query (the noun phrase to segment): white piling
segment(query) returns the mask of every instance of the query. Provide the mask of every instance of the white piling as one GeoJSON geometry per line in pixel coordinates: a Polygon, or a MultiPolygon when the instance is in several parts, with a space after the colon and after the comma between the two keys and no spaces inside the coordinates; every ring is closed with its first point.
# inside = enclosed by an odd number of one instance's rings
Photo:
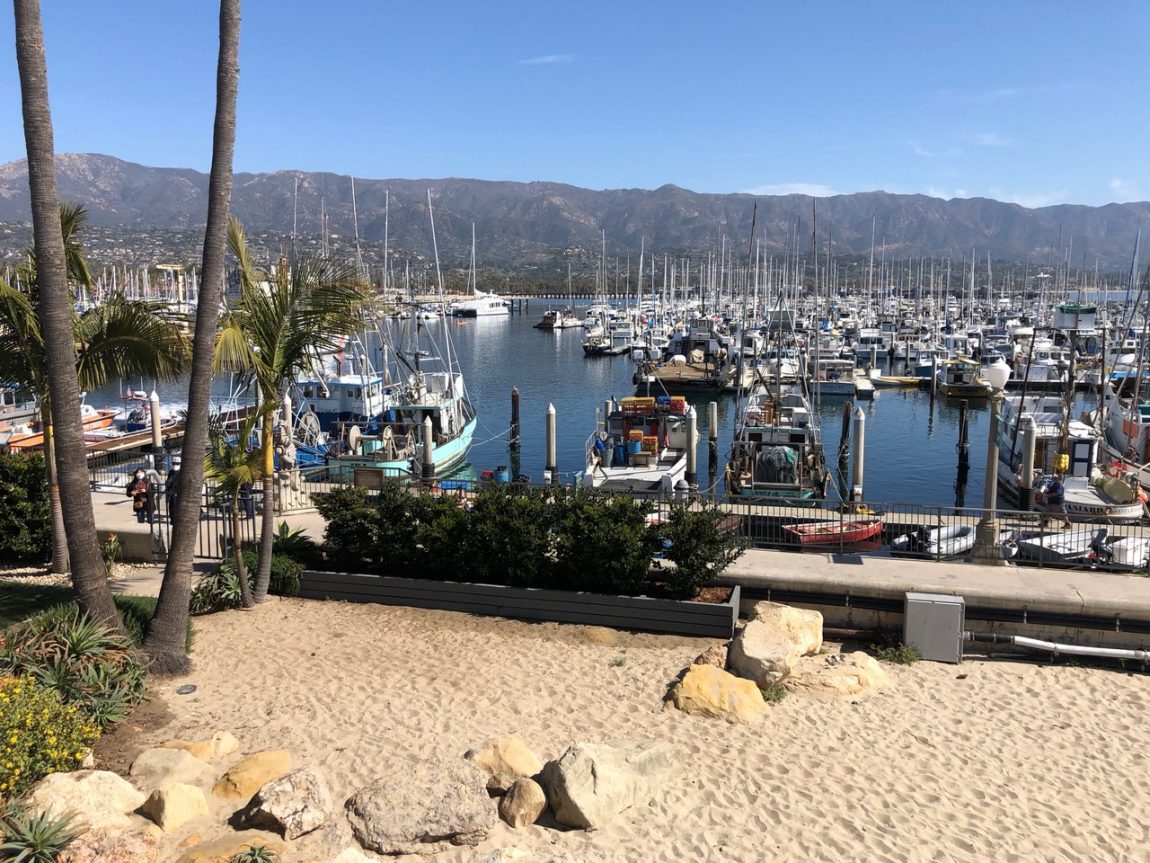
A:
{"type": "Polygon", "coordinates": [[[864,460],[865,456],[865,429],[866,417],[862,408],[857,408],[854,413],[853,422],[853,428],[854,446],[852,450],[852,472],[851,501],[862,501],[863,495],[864,460]]]}
{"type": "Polygon", "coordinates": [[[1033,505],[1035,456],[1036,444],[1036,424],[1032,416],[1025,414],[1020,419],[1022,435],[1022,463],[1019,487],[1019,509],[1024,510],[1031,510],[1033,505]]]}
{"type": "Polygon", "coordinates": [[[556,411],[553,404],[549,404],[547,408],[545,425],[546,439],[545,468],[545,482],[549,482],[554,484],[558,482],[556,430],[556,411]]]}
{"type": "Polygon", "coordinates": [[[152,437],[152,444],[153,452],[159,453],[163,448],[163,440],[161,426],[161,409],[160,400],[157,392],[154,390],[150,393],[149,400],[149,407],[152,437]]]}
{"type": "Polygon", "coordinates": [[[690,488],[697,489],[697,412],[693,406],[687,411],[687,442],[685,479],[690,488]]]}
{"type": "Polygon", "coordinates": [[[423,423],[423,454],[421,478],[425,481],[431,481],[435,479],[434,442],[434,434],[431,416],[425,416],[423,423]]]}

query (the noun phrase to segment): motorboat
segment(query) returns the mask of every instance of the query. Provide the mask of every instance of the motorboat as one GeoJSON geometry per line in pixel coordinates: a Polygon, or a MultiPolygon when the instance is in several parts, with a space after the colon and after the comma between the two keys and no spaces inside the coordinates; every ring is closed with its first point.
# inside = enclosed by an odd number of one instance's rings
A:
{"type": "Polygon", "coordinates": [[[971,551],[975,543],[975,527],[963,524],[930,529],[923,527],[918,530],[898,537],[891,542],[890,549],[892,556],[947,558],[963,555],[971,551]]]}
{"type": "Polygon", "coordinates": [[[830,475],[826,468],[820,431],[807,398],[800,385],[778,385],[773,389],[760,382],[750,393],[741,412],[732,446],[728,480],[730,490],[738,495],[755,498],[771,498],[792,503],[814,503],[825,498],[830,475]]]}
{"type": "Polygon", "coordinates": [[[1066,530],[1052,531],[1048,530],[1026,531],[1017,532],[1010,542],[1017,550],[1017,559],[1050,564],[1071,564],[1085,562],[1090,555],[1103,547],[1109,529],[1105,527],[1093,527],[1084,525],[1066,530]]]}

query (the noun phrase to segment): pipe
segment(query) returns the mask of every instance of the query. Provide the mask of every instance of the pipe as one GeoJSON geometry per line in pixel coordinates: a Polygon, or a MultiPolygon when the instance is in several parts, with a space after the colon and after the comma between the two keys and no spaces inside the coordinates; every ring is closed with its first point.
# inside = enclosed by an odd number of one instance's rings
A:
{"type": "Polygon", "coordinates": [[[995,644],[1002,643],[1047,652],[1054,656],[1064,655],[1139,661],[1145,664],[1150,662],[1150,651],[1131,649],[1084,646],[1066,644],[1041,640],[1017,635],[986,633],[975,633],[967,631],[963,633],[963,639],[970,642],[995,644]]]}

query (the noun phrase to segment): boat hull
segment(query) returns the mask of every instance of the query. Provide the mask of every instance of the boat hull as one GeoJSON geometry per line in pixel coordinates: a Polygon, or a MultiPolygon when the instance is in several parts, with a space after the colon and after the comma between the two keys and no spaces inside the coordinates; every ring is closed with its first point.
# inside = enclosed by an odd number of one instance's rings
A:
{"type": "Polygon", "coordinates": [[[784,525],[783,530],[790,538],[805,547],[812,546],[838,546],[855,544],[872,540],[879,536],[883,528],[883,520],[877,519],[835,520],[784,525]]]}

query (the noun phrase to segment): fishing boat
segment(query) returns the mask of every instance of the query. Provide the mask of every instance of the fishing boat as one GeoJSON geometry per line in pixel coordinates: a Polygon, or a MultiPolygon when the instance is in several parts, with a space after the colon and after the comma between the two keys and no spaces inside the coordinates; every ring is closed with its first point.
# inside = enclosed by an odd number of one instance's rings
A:
{"type": "Polygon", "coordinates": [[[697,318],[690,322],[684,332],[675,334],[667,350],[671,352],[669,359],[659,363],[645,362],[636,373],[635,380],[641,391],[651,384],[662,387],[666,391],[707,391],[735,389],[738,383],[737,373],[742,364],[736,361],[737,350],[734,338],[721,330],[713,319],[697,318]]]}
{"type": "Polygon", "coordinates": [[[818,546],[832,546],[839,547],[858,544],[873,540],[881,534],[883,527],[883,520],[877,517],[819,521],[783,525],[783,531],[794,541],[805,547],[818,546]]]}
{"type": "MultiPolygon", "coordinates": [[[[1128,481],[1121,476],[1104,474],[1098,466],[1101,461],[1102,435],[1096,428],[1066,414],[1066,404],[1061,396],[1037,394],[1005,399],[1003,403],[998,445],[999,459],[998,479],[1000,488],[1011,502],[1022,503],[1026,488],[1041,490],[1055,472],[1063,473],[1064,506],[1071,521],[1137,522],[1143,517],[1143,504],[1128,481]],[[1023,477],[1024,445],[1023,422],[1034,423],[1034,477],[1023,477]]],[[[1036,509],[1045,510],[1045,504],[1040,490],[1034,497],[1036,509]]]]}
{"type": "Polygon", "coordinates": [[[582,323],[571,307],[560,310],[548,309],[539,320],[533,327],[542,330],[555,330],[578,327],[582,326],[582,323]]]}
{"type": "Polygon", "coordinates": [[[890,549],[892,556],[914,557],[948,558],[966,554],[971,551],[975,543],[975,528],[969,525],[953,525],[945,527],[929,529],[923,527],[913,532],[898,537],[891,542],[890,549]]]}
{"type": "Polygon", "coordinates": [[[301,405],[304,412],[313,415],[321,431],[326,434],[354,424],[365,426],[376,423],[392,402],[394,391],[393,379],[386,369],[378,370],[372,366],[361,340],[342,337],[338,350],[325,356],[314,368],[299,374],[294,383],[292,394],[293,402],[301,405]]]}
{"type": "Polygon", "coordinates": [[[760,382],[749,395],[738,420],[729,463],[728,487],[737,495],[755,498],[785,500],[792,503],[813,504],[825,498],[830,475],[826,469],[820,431],[808,400],[800,385],[776,385],[775,390],[760,382]]]}
{"type": "Polygon", "coordinates": [[[939,367],[937,373],[938,385],[945,397],[959,399],[983,399],[989,397],[992,389],[990,383],[981,377],[979,364],[968,358],[961,357],[947,361],[939,367]]]}
{"type": "Polygon", "coordinates": [[[690,440],[686,399],[680,396],[628,397],[617,401],[611,400],[598,420],[595,432],[588,438],[586,446],[586,467],[583,478],[584,487],[637,494],[666,494],[674,492],[680,480],[685,480],[688,449],[696,446],[697,440],[690,440]]]}
{"type": "Polygon", "coordinates": [[[8,384],[0,385],[0,426],[11,427],[18,424],[30,422],[35,419],[38,414],[38,404],[32,392],[24,387],[8,384]]]}

